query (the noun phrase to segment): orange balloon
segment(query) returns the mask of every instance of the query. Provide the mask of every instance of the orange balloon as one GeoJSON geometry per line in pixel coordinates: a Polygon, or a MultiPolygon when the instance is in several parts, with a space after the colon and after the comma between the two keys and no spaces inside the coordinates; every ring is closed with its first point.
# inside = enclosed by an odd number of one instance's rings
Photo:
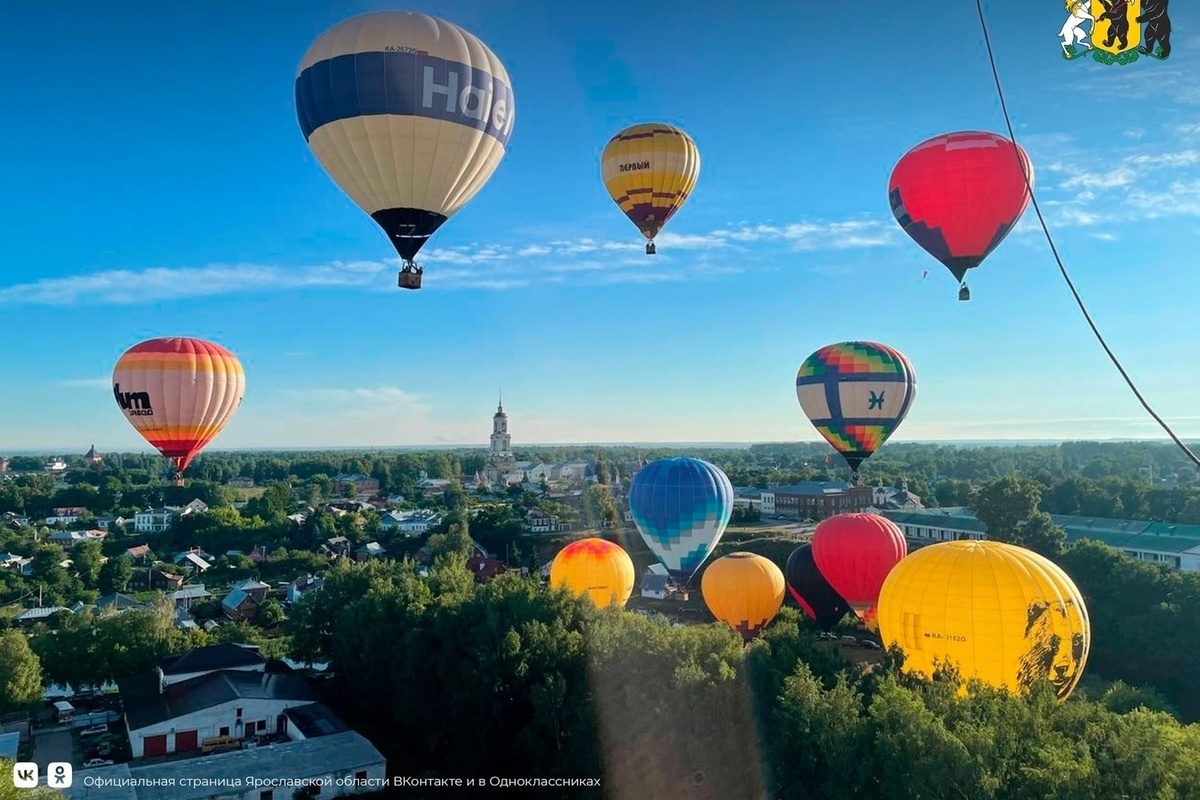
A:
{"type": "Polygon", "coordinates": [[[632,593],[635,580],[634,565],[625,550],[615,543],[598,538],[592,537],[573,542],[562,549],[551,563],[550,582],[552,587],[564,586],[576,595],[589,597],[596,606],[605,607],[614,603],[619,607],[624,607],[632,593]]]}
{"type": "Polygon", "coordinates": [[[236,357],[220,345],[195,338],[169,337],[145,341],[127,350],[116,363],[113,375],[113,391],[115,399],[126,418],[143,437],[173,463],[181,474],[197,454],[218,435],[240,406],[245,391],[245,376],[242,366],[236,357]]]}
{"type": "Polygon", "coordinates": [[[704,573],[701,584],[703,599],[715,618],[725,623],[747,641],[751,640],[775,617],[781,607],[786,590],[785,578],[779,567],[763,556],[746,552],[735,552],[713,562],[704,573]]]}

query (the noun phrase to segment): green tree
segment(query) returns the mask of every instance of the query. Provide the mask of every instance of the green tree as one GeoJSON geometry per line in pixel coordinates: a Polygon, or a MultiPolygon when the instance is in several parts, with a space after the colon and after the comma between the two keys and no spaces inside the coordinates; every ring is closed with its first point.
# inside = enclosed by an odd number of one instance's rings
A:
{"type": "Polygon", "coordinates": [[[0,632],[0,713],[26,708],[31,708],[39,704],[43,693],[41,665],[37,655],[33,652],[25,635],[19,631],[12,629],[0,632]]]}
{"type": "Polygon", "coordinates": [[[133,562],[126,556],[112,557],[101,566],[98,576],[98,588],[102,595],[106,595],[116,592],[125,592],[133,576],[133,562]]]}
{"type": "Polygon", "coordinates": [[[72,552],[72,560],[81,582],[88,588],[93,589],[97,588],[100,572],[103,565],[101,547],[100,543],[96,541],[84,541],[76,545],[72,552]]]}
{"type": "Polygon", "coordinates": [[[258,624],[265,628],[273,628],[281,624],[285,618],[285,613],[282,604],[277,600],[272,598],[261,604],[256,611],[256,620],[258,624]]]}
{"type": "Polygon", "coordinates": [[[989,539],[996,541],[1013,543],[1018,538],[1021,524],[1029,520],[1038,507],[1041,497],[1041,488],[1035,481],[1011,475],[985,483],[971,495],[970,509],[984,525],[989,539]]]}
{"type": "Polygon", "coordinates": [[[1014,543],[1039,553],[1049,558],[1055,558],[1063,552],[1066,535],[1065,530],[1055,525],[1049,514],[1042,511],[1035,511],[1028,520],[1019,529],[1014,543]]]}

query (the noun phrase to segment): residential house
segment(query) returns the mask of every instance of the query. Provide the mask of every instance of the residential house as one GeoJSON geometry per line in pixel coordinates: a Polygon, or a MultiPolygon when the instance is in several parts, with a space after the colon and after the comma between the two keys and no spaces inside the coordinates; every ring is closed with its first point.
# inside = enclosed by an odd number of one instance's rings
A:
{"type": "Polygon", "coordinates": [[[51,526],[60,524],[67,525],[75,523],[81,518],[90,516],[91,512],[86,507],[60,507],[53,509],[53,513],[45,518],[44,523],[51,526]]]}
{"type": "Polygon", "coordinates": [[[117,527],[122,527],[124,520],[120,518],[107,515],[103,515],[95,517],[95,524],[98,529],[104,531],[109,531],[117,527]],[[119,518],[122,522],[118,523],[119,518]]]}
{"type": "Polygon", "coordinates": [[[134,522],[134,530],[139,533],[159,533],[169,530],[175,515],[175,509],[161,507],[159,508],[152,508],[137,512],[134,522]]]}
{"type": "Polygon", "coordinates": [[[102,542],[107,535],[104,531],[88,531],[84,532],[76,531],[56,531],[46,536],[45,540],[65,548],[72,548],[81,543],[87,541],[93,541],[102,542]]]}
{"type": "Polygon", "coordinates": [[[45,470],[52,473],[60,473],[64,472],[68,469],[68,465],[62,458],[55,458],[50,460],[46,463],[45,470]]]}
{"type": "Polygon", "coordinates": [[[136,564],[144,564],[149,563],[154,559],[154,554],[147,544],[134,547],[127,548],[124,554],[128,557],[136,564]]]}
{"type": "MultiPolygon", "coordinates": [[[[414,562],[419,565],[423,566],[427,566],[431,565],[433,560],[432,549],[427,546],[423,546],[414,557],[414,562]]],[[[492,554],[476,541],[471,539],[472,551],[469,558],[492,559],[492,554]]]]}
{"type": "Polygon", "coordinates": [[[640,588],[641,596],[645,598],[664,600],[670,595],[670,579],[668,576],[651,573],[646,573],[643,577],[640,588]]]}
{"type": "Polygon", "coordinates": [[[453,482],[448,479],[429,479],[427,478],[420,481],[419,486],[424,498],[430,498],[442,495],[453,482]]]}
{"type": "Polygon", "coordinates": [[[39,623],[48,622],[53,615],[60,613],[71,613],[69,608],[57,606],[26,609],[15,616],[13,620],[15,624],[30,627],[39,623]]]}
{"type": "Polygon", "coordinates": [[[352,544],[347,537],[341,536],[336,536],[328,539],[318,548],[319,552],[331,559],[337,558],[343,555],[348,555],[352,549],[352,544]]]}
{"type": "Polygon", "coordinates": [[[146,605],[127,595],[120,593],[113,593],[98,599],[94,605],[95,609],[98,614],[110,613],[120,613],[131,610],[143,608],[146,605]]]}
{"type": "Polygon", "coordinates": [[[260,581],[252,579],[248,579],[236,585],[222,601],[221,605],[223,614],[233,621],[243,621],[252,616],[266,599],[271,589],[269,585],[260,581]]]}
{"type": "Polygon", "coordinates": [[[372,541],[358,548],[355,552],[356,560],[360,562],[373,558],[378,558],[386,555],[386,550],[378,542],[372,541]]]}
{"type": "Polygon", "coordinates": [[[183,586],[170,594],[170,598],[177,606],[180,605],[190,609],[192,605],[197,602],[202,602],[213,599],[214,595],[210,592],[208,592],[203,584],[193,584],[191,585],[183,586]]]}
{"type": "Polygon", "coordinates": [[[418,509],[404,512],[388,511],[380,515],[381,521],[381,529],[388,532],[399,532],[409,536],[424,533],[441,524],[443,517],[440,513],[426,509],[418,509]]]}
{"type": "Polygon", "coordinates": [[[160,570],[152,570],[150,579],[151,587],[155,589],[160,589],[169,592],[174,592],[178,590],[182,587],[184,580],[184,576],[170,573],[160,570]]]}
{"type": "Polygon", "coordinates": [[[176,554],[173,558],[173,562],[178,566],[182,566],[192,574],[201,574],[211,568],[216,559],[199,548],[194,547],[185,552],[176,554]]]}
{"type": "Polygon", "coordinates": [[[477,583],[484,583],[507,571],[506,565],[502,562],[495,559],[473,556],[466,561],[466,569],[473,574],[477,583]]]}
{"type": "Polygon", "coordinates": [[[531,533],[553,533],[568,530],[570,526],[562,522],[558,516],[546,512],[539,509],[532,509],[525,515],[524,522],[525,529],[531,533]]]}
{"type": "Polygon", "coordinates": [[[290,584],[287,593],[286,600],[288,604],[294,604],[298,602],[310,592],[320,589],[324,584],[324,580],[310,574],[298,578],[290,584]]]}
{"type": "Polygon", "coordinates": [[[28,516],[9,511],[0,514],[0,521],[16,529],[29,525],[32,520],[28,516]]]}
{"type": "Polygon", "coordinates": [[[226,485],[232,488],[237,488],[242,489],[253,488],[255,485],[253,478],[239,476],[229,480],[226,485]]]}
{"type": "Polygon", "coordinates": [[[380,490],[380,485],[377,479],[358,474],[337,474],[332,479],[333,492],[342,493],[352,488],[357,496],[373,496],[378,494],[380,490]]]}

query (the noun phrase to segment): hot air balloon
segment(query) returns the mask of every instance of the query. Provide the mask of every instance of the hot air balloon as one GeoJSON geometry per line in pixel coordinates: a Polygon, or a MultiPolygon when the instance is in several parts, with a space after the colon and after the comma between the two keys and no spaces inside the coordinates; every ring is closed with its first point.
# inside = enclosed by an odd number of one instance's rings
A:
{"type": "Polygon", "coordinates": [[[785,594],[785,576],[774,563],[763,556],[746,552],[736,552],[715,561],[706,569],[701,582],[703,598],[712,615],[728,625],[747,641],[755,637],[777,614],[785,594]]]}
{"type": "Polygon", "coordinates": [[[873,342],[855,341],[828,345],[810,355],[799,368],[796,380],[796,392],[800,406],[821,435],[843,456],[856,477],[861,462],[882,446],[905,418],[915,397],[915,371],[906,357],[894,348],[873,342]]]}
{"type": "Polygon", "coordinates": [[[502,63],[484,43],[458,26],[430,16],[406,12],[376,12],[352,18],[332,27],[311,45],[298,67],[294,96],[300,128],[313,153],[335,183],[383,229],[403,261],[399,287],[419,290],[423,271],[413,260],[432,234],[482,189],[504,156],[513,130],[515,105],[510,80],[502,63]]]}
{"type": "Polygon", "coordinates": [[[123,414],[145,439],[173,463],[177,471],[176,484],[182,484],[182,474],[196,454],[218,435],[240,406],[245,390],[245,375],[241,364],[233,354],[220,345],[196,338],[168,337],[145,341],[127,350],[118,361],[113,372],[113,394],[123,414]]]}
{"type": "Polygon", "coordinates": [[[849,605],[830,585],[819,570],[813,557],[811,544],[807,543],[796,548],[789,557],[786,563],[784,572],[789,592],[805,612],[814,619],[819,627],[825,630],[830,630],[847,614],[852,610],[849,605]]]}
{"type": "Polygon", "coordinates": [[[623,607],[631,595],[635,580],[634,566],[628,554],[617,544],[598,538],[587,538],[573,542],[559,551],[552,563],[550,573],[550,583],[552,587],[564,586],[578,596],[588,595],[596,606],[605,607],[615,602],[617,606],[623,607]]]}
{"type": "Polygon", "coordinates": [[[956,663],[965,681],[974,677],[990,685],[1017,691],[1046,676],[1061,699],[1067,699],[1082,676],[1090,647],[1091,632],[1087,609],[1078,588],[1061,568],[1036,552],[1001,542],[961,540],[934,544],[915,551],[892,571],[884,585],[879,602],[879,629],[884,643],[897,643],[906,652],[905,670],[930,676],[934,659],[956,663]]]}
{"type": "Polygon", "coordinates": [[[894,215],[905,232],[919,245],[949,269],[960,283],[959,300],[969,300],[970,294],[964,281],[966,271],[977,266],[999,245],[1020,219],[1029,201],[1034,178],[1032,165],[1024,151],[1010,139],[988,132],[968,131],[944,134],[922,142],[907,153],[894,168],[889,181],[889,201],[894,215]]]}
{"type": "Polygon", "coordinates": [[[865,619],[868,612],[879,598],[881,589],[889,573],[907,555],[907,543],[903,533],[893,521],[879,515],[863,513],[834,515],[818,524],[812,539],[812,552],[815,563],[829,584],[851,607],[861,619],[865,619]]]}
{"type": "Polygon", "coordinates": [[[674,126],[662,123],[646,123],[632,126],[615,135],[606,145],[601,158],[602,179],[610,196],[649,241],[645,252],[651,256],[657,251],[653,239],[690,196],[697,182],[700,169],[700,158],[697,146],[688,134],[674,126]]]}
{"type": "Polygon", "coordinates": [[[649,548],[659,559],[676,582],[685,587],[698,568],[715,548],[731,517],[733,506],[733,488],[727,476],[716,466],[696,458],[679,457],[661,459],[648,463],[633,476],[629,492],[629,507],[638,530],[649,548]]]}

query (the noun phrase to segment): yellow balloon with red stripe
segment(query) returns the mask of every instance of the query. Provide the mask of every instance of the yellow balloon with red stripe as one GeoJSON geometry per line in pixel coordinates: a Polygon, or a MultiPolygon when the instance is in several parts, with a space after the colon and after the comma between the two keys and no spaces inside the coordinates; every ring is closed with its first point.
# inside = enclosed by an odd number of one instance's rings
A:
{"type": "Polygon", "coordinates": [[[625,550],[615,543],[594,537],[576,541],[563,548],[557,555],[551,565],[550,582],[552,587],[565,587],[578,596],[588,596],[597,607],[604,607],[614,603],[622,608],[632,594],[635,576],[633,563],[625,550]]]}
{"type": "Polygon", "coordinates": [[[700,154],[695,142],[685,131],[663,122],[635,125],[620,132],[609,141],[601,157],[602,177],[610,196],[650,242],[646,249],[647,254],[655,254],[654,239],[690,196],[697,182],[700,169],[700,154]]]}
{"type": "Polygon", "coordinates": [[[245,389],[245,375],[242,365],[232,353],[220,345],[197,338],[169,337],[145,341],[127,350],[116,363],[113,375],[113,393],[119,407],[132,426],[182,472],[199,452],[220,433],[242,402],[245,389]]]}

